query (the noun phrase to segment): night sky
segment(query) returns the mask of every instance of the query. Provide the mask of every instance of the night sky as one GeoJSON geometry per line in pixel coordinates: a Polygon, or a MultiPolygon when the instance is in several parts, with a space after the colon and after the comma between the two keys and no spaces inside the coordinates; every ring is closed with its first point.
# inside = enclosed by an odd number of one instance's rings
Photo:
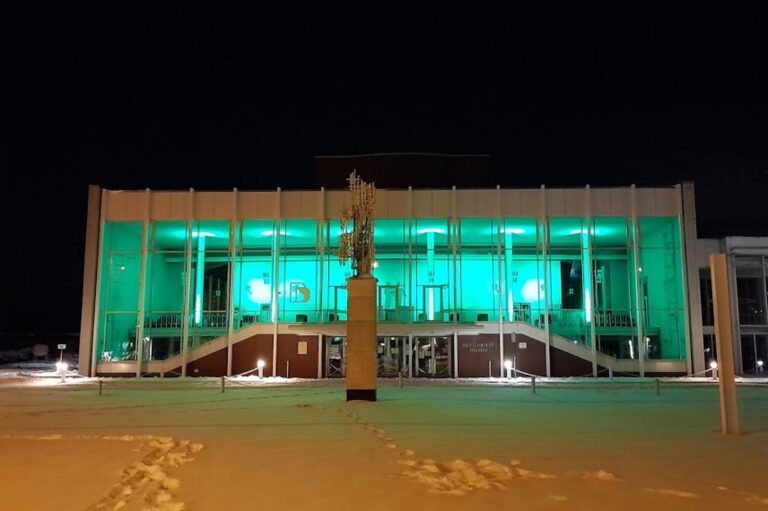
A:
{"type": "MultiPolygon", "coordinates": [[[[703,2],[664,2],[657,8],[646,2],[613,2],[613,8],[590,2],[467,3],[462,7],[443,0],[396,8],[389,2],[366,8],[320,2],[310,8],[298,4],[247,2],[152,4],[110,1],[75,7],[68,2],[0,7],[5,25],[2,38],[0,164],[4,171],[1,208],[5,219],[0,292],[0,332],[73,332],[79,330],[87,190],[89,182],[111,188],[232,189],[313,188],[313,155],[406,152],[490,154],[494,186],[666,185],[695,180],[700,236],[768,235],[765,204],[768,187],[768,92],[768,14],[765,2],[723,2],[709,10],[703,2]]],[[[435,187],[451,186],[435,176],[435,187]]]]}

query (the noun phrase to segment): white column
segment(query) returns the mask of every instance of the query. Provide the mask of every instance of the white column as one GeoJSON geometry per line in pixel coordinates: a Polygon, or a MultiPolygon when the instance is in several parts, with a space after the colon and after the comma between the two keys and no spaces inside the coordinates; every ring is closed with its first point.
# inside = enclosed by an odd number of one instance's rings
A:
{"type": "Polygon", "coordinates": [[[194,216],[194,189],[190,188],[188,199],[189,206],[186,225],[185,265],[185,278],[184,299],[182,317],[182,328],[181,351],[182,358],[181,369],[181,374],[183,378],[187,375],[188,343],[190,316],[189,306],[191,290],[191,271],[192,249],[192,237],[193,227],[192,223],[194,216]]]}
{"type": "MultiPolygon", "coordinates": [[[[324,187],[321,187],[320,194],[320,206],[318,226],[318,237],[319,241],[318,245],[320,253],[320,257],[319,286],[317,291],[318,295],[318,321],[320,324],[324,323],[323,298],[325,289],[324,288],[324,280],[325,260],[324,255],[325,235],[325,192],[324,187]]],[[[319,373],[318,378],[322,375],[319,373]]]]}
{"type": "Polygon", "coordinates": [[[279,287],[280,247],[281,217],[281,188],[277,187],[277,213],[276,228],[273,234],[273,242],[274,268],[273,291],[273,341],[272,364],[272,376],[277,377],[277,367],[278,331],[279,305],[279,287]]]}
{"type": "Polygon", "coordinates": [[[454,364],[454,378],[458,378],[459,369],[458,342],[458,332],[454,330],[453,334],[453,338],[454,364]]]}
{"type": "MultiPolygon", "coordinates": [[[[234,285],[235,259],[237,254],[236,237],[236,233],[238,229],[238,191],[235,187],[233,190],[233,213],[230,221],[229,236],[229,255],[228,278],[228,307],[227,311],[228,315],[227,348],[227,376],[232,376],[233,349],[232,340],[233,342],[234,320],[234,285]]],[[[242,238],[240,235],[240,242],[242,245],[242,238]]]]}
{"type": "Polygon", "coordinates": [[[540,223],[542,231],[541,241],[542,243],[542,257],[544,284],[544,301],[545,305],[544,324],[546,342],[545,349],[546,373],[547,377],[551,377],[551,363],[550,348],[551,342],[549,320],[549,311],[548,290],[549,292],[547,251],[549,240],[549,228],[547,212],[546,190],[544,185],[541,185],[542,205],[542,215],[540,223]]]}
{"type": "Polygon", "coordinates": [[[413,209],[412,188],[410,185],[408,188],[408,303],[409,315],[408,322],[413,323],[413,314],[414,310],[413,299],[413,277],[412,254],[412,247],[413,209]]]}
{"type": "MultiPolygon", "coordinates": [[[[453,313],[453,321],[454,323],[458,322],[458,313],[459,309],[457,300],[458,294],[457,267],[457,254],[458,234],[459,226],[456,214],[456,187],[455,184],[452,188],[452,219],[450,224],[452,231],[451,242],[452,240],[452,262],[453,278],[452,282],[453,292],[453,305],[452,309],[453,313]]],[[[458,360],[457,355],[455,360],[458,360]]]]}
{"type": "Polygon", "coordinates": [[[585,296],[585,307],[589,307],[587,314],[587,319],[590,324],[590,331],[592,367],[593,377],[597,377],[597,356],[595,314],[595,289],[593,259],[592,239],[596,231],[593,226],[591,206],[591,193],[590,186],[586,185],[585,191],[586,195],[587,221],[587,232],[586,236],[587,242],[587,259],[585,267],[589,284],[588,296],[585,296]]]}
{"type": "Polygon", "coordinates": [[[136,377],[140,377],[142,372],[144,318],[145,287],[146,275],[147,243],[148,227],[150,215],[150,190],[146,189],[145,199],[146,197],[145,216],[142,226],[140,274],[136,336],[136,377]]]}
{"type": "Polygon", "coordinates": [[[640,235],[640,231],[637,213],[636,192],[635,185],[632,183],[630,192],[631,194],[631,206],[633,230],[633,247],[635,263],[634,267],[636,287],[637,315],[637,319],[638,345],[637,349],[638,353],[638,363],[639,373],[642,378],[645,374],[644,367],[644,350],[645,344],[644,340],[643,321],[642,286],[639,255],[640,235]]]}
{"type": "Polygon", "coordinates": [[[322,378],[322,366],[323,358],[322,347],[323,335],[318,333],[317,348],[317,377],[318,379],[322,378]]]}
{"type": "Polygon", "coordinates": [[[408,377],[412,379],[413,366],[414,362],[413,351],[413,336],[409,333],[408,340],[408,377]]]}
{"type": "Polygon", "coordinates": [[[499,377],[504,377],[504,337],[503,333],[504,329],[503,322],[504,298],[504,281],[502,277],[501,233],[501,199],[500,184],[496,186],[497,197],[497,263],[498,293],[498,312],[499,316],[498,320],[499,336],[499,377]]]}

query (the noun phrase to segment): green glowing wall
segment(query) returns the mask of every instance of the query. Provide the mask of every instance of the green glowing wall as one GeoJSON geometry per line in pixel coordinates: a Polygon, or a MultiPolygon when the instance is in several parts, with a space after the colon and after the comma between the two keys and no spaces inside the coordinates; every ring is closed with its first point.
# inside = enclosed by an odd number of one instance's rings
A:
{"type": "MultiPolygon", "coordinates": [[[[373,272],[382,287],[379,319],[393,321],[451,321],[455,309],[460,321],[489,320],[522,321],[544,328],[548,308],[550,331],[589,346],[593,313],[598,350],[621,358],[637,357],[637,317],[639,312],[650,358],[681,358],[685,356],[684,304],[679,227],[676,218],[640,218],[638,240],[634,239],[631,218],[595,218],[589,230],[585,218],[440,219],[389,219],[375,221],[376,267],[373,272]],[[639,253],[638,290],[635,272],[635,242],[639,253]]],[[[229,283],[232,279],[234,329],[273,319],[275,290],[278,296],[279,321],[326,321],[346,319],[346,280],[351,274],[350,265],[340,266],[337,257],[339,221],[288,220],[277,223],[270,220],[246,220],[232,226],[226,221],[158,222],[147,225],[144,328],[155,336],[159,317],[173,315],[179,319],[168,324],[181,325],[185,282],[189,280],[188,323],[191,337],[204,335],[199,331],[206,326],[208,338],[226,334],[229,305],[229,283]],[[211,276],[220,288],[219,295],[210,295],[211,276]],[[230,232],[234,232],[234,254],[230,256],[230,232]],[[195,315],[200,301],[201,322],[197,325],[195,315]]],[[[98,356],[105,352],[113,359],[134,357],[142,249],[141,222],[106,222],[103,234],[97,336],[98,356]]],[[[168,338],[179,338],[180,332],[164,332],[168,338]]]]}

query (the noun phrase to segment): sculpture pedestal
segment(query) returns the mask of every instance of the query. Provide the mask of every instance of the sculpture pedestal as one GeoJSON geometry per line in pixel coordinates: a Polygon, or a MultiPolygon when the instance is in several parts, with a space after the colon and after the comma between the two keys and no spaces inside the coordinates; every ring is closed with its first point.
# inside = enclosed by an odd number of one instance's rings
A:
{"type": "Polygon", "coordinates": [[[360,276],[347,279],[347,334],[346,357],[346,401],[355,400],[376,401],[376,301],[377,279],[370,276],[360,276]]]}

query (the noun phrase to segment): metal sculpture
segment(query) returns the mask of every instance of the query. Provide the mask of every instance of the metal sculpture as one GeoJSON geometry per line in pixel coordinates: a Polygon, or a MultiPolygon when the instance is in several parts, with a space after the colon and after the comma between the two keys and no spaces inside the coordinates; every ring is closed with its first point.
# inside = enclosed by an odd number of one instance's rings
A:
{"type": "Polygon", "coordinates": [[[373,218],[375,202],[375,187],[373,183],[365,183],[354,170],[348,179],[349,183],[350,201],[344,205],[340,221],[341,229],[339,251],[338,253],[340,264],[344,265],[349,259],[355,276],[370,276],[375,254],[373,234],[374,230],[374,222],[373,218]],[[353,229],[347,230],[351,221],[353,229]]]}

